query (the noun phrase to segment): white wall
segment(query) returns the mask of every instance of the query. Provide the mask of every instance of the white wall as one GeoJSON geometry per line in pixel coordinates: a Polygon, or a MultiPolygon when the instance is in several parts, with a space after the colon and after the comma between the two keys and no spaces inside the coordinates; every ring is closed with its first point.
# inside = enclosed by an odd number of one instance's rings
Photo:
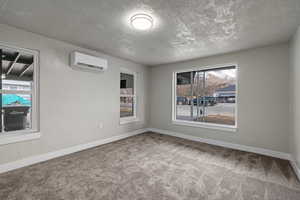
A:
{"type": "MultiPolygon", "coordinates": [[[[5,25],[0,24],[0,42],[31,49],[36,49],[40,51],[40,127],[42,135],[41,139],[0,146],[0,164],[9,162],[35,155],[42,154],[85,143],[118,135],[122,133],[146,127],[156,128],[179,132],[199,137],[208,138],[284,152],[289,152],[289,105],[288,101],[289,89],[289,74],[288,70],[289,44],[283,44],[194,60],[149,68],[124,60],[85,49],[66,43],[28,32],[5,25]],[[235,63],[239,64],[238,109],[238,129],[236,133],[174,125],[171,122],[171,110],[172,72],[181,69],[188,69],[194,66],[203,66],[220,64],[235,63]],[[127,68],[139,72],[138,89],[138,116],[143,120],[138,123],[119,126],[119,74],[120,68],[127,68]],[[77,50],[107,58],[109,62],[109,70],[103,74],[96,74],[71,70],[68,63],[69,52],[77,50]],[[102,130],[98,126],[101,121],[104,125],[102,130]]],[[[293,151],[298,160],[300,155],[299,140],[300,136],[295,134],[293,139],[294,145],[293,151]]],[[[294,38],[294,48],[299,55],[299,30],[298,37],[294,38]]],[[[299,91],[300,79],[295,80],[294,89],[299,91]]],[[[299,65],[299,56],[294,55],[292,60],[299,65]]],[[[300,108],[294,113],[297,117],[295,121],[300,118],[300,108]]],[[[299,103],[300,97],[298,92],[294,99],[299,103]]],[[[300,130],[300,125],[295,122],[295,130],[300,130]]],[[[293,67],[293,69],[300,73],[298,68],[293,67]]]]}
{"type": "Polygon", "coordinates": [[[290,56],[290,67],[291,99],[291,138],[290,142],[291,152],[293,157],[296,161],[299,167],[300,167],[300,26],[291,41],[290,56]]]}
{"type": "Polygon", "coordinates": [[[289,134],[288,129],[289,106],[288,97],[289,94],[288,63],[288,44],[277,45],[243,51],[217,56],[210,57],[189,61],[152,67],[151,72],[151,82],[150,97],[151,101],[150,110],[150,127],[178,132],[190,135],[213,139],[272,150],[283,152],[289,152],[288,141],[289,134]],[[225,63],[236,63],[239,65],[238,90],[238,130],[236,133],[184,126],[174,125],[171,120],[172,100],[172,72],[178,70],[211,65],[223,64],[225,63]]]}
{"type": "Polygon", "coordinates": [[[25,158],[29,156],[41,154],[58,150],[68,147],[114,136],[130,131],[146,127],[148,120],[147,114],[148,112],[148,83],[149,69],[144,66],[93,51],[85,49],[66,43],[31,33],[5,25],[0,24],[0,41],[12,45],[26,48],[35,49],[40,51],[40,129],[42,137],[36,140],[0,146],[0,164],[25,158]],[[138,116],[142,122],[126,125],[119,125],[119,76],[120,68],[127,68],[135,71],[139,73],[137,89],[138,99],[138,116]],[[77,50],[99,56],[108,59],[109,65],[109,70],[102,74],[96,74],[72,70],[69,66],[68,62],[69,54],[72,50],[77,50]],[[98,128],[101,121],[104,125],[103,129],[98,128]]]}

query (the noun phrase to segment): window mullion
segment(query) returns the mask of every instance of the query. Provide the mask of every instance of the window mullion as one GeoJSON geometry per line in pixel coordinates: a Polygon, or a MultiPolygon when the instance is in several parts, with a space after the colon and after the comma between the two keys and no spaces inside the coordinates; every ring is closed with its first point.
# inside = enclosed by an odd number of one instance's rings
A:
{"type": "Polygon", "coordinates": [[[206,96],[205,92],[206,82],[206,73],[204,70],[203,75],[203,85],[202,83],[203,87],[203,94],[204,94],[202,98],[203,103],[202,104],[203,111],[202,112],[202,122],[206,121],[203,119],[205,119],[206,109],[205,105],[206,103],[206,96]]]}
{"type": "MultiPolygon", "coordinates": [[[[0,131],[2,134],[4,129],[3,124],[4,124],[3,121],[3,116],[2,105],[3,107],[2,102],[2,92],[0,94],[0,102],[1,100],[0,105],[0,120],[1,126],[0,131]]],[[[3,71],[2,66],[3,68],[2,63],[3,58],[2,53],[3,51],[4,50],[0,49],[0,76],[1,74],[0,81],[0,90],[2,91],[2,69],[3,71]]]]}
{"type": "Polygon", "coordinates": [[[121,94],[120,97],[135,97],[137,95],[133,95],[121,94]]]}
{"type": "Polygon", "coordinates": [[[0,90],[0,93],[3,94],[30,94],[30,95],[34,93],[31,91],[16,90],[0,90]]]}
{"type": "Polygon", "coordinates": [[[192,99],[191,106],[191,112],[190,110],[191,119],[193,119],[193,114],[194,100],[193,95],[194,97],[193,84],[194,84],[193,77],[193,72],[194,74],[193,70],[190,75],[191,81],[191,98],[192,96],[191,101],[192,99]]]}

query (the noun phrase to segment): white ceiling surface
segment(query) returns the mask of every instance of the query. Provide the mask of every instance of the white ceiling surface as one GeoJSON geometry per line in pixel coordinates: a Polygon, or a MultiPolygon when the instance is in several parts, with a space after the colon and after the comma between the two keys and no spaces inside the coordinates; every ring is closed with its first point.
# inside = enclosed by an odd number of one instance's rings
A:
{"type": "Polygon", "coordinates": [[[147,65],[154,65],[179,61],[240,50],[260,46],[287,41],[300,23],[300,0],[83,0],[0,0],[0,22],[54,38],[130,60],[147,65]],[[141,32],[132,29],[129,24],[129,17],[139,12],[146,12],[154,17],[154,27],[151,31],[141,32]]]}

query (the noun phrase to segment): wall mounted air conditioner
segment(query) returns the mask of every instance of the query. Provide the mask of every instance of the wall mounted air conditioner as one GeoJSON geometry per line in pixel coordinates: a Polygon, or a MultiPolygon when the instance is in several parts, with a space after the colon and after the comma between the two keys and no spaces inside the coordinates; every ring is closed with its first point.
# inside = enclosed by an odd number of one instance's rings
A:
{"type": "Polygon", "coordinates": [[[76,51],[75,51],[71,53],[70,58],[70,64],[73,69],[86,71],[93,72],[102,72],[106,71],[108,67],[107,61],[108,60],[97,57],[89,55],[76,51]]]}

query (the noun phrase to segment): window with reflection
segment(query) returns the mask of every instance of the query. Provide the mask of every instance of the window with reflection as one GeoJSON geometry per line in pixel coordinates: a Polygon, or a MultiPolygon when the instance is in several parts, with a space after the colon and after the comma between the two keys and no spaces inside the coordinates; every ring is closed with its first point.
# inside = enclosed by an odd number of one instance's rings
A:
{"type": "Polygon", "coordinates": [[[0,121],[1,119],[0,129],[2,134],[18,132],[33,132],[38,130],[37,117],[37,68],[37,64],[38,52],[30,50],[12,47],[0,46],[1,72],[0,88],[1,104],[0,103],[1,111],[0,121]]]}
{"type": "Polygon", "coordinates": [[[136,74],[127,72],[125,73],[120,73],[120,118],[123,119],[134,119],[136,116],[136,103],[135,84],[135,75],[136,74]]]}
{"type": "Polygon", "coordinates": [[[188,121],[186,122],[213,124],[229,126],[236,126],[236,73],[236,66],[227,66],[225,67],[193,71],[181,72],[175,73],[175,95],[174,116],[175,120],[180,121],[188,121]]]}

